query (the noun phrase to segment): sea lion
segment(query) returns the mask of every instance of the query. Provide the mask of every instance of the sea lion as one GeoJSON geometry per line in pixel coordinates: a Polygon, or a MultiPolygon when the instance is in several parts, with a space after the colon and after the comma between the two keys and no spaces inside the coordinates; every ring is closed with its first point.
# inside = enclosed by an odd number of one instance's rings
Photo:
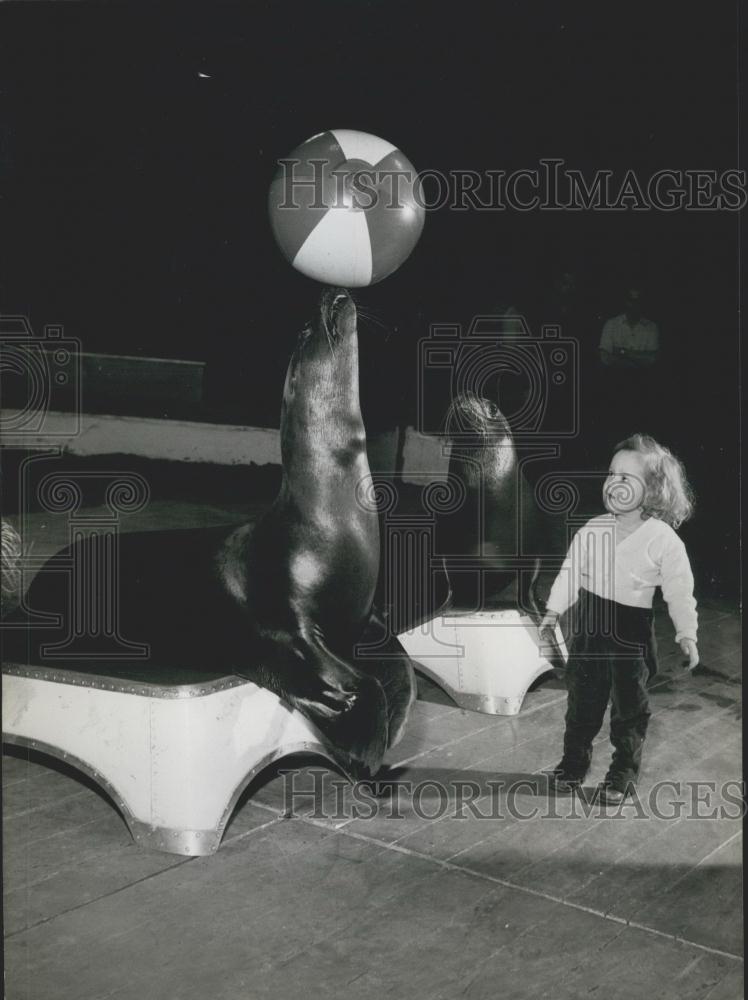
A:
{"type": "MultiPolygon", "coordinates": [[[[452,440],[448,475],[463,483],[465,500],[453,513],[441,515],[438,524],[438,547],[446,565],[451,591],[448,605],[454,611],[482,611],[512,607],[540,622],[543,600],[538,593],[541,576],[550,574],[545,561],[565,554],[564,526],[540,509],[522,470],[510,426],[496,403],[473,393],[464,393],[454,399],[445,418],[446,435],[452,440]]],[[[553,648],[551,658],[554,667],[562,668],[565,662],[560,650],[553,648]]]]}
{"type": "MultiPolygon", "coordinates": [[[[300,335],[286,374],[281,416],[282,485],[275,501],[258,522],[229,528],[123,533],[117,540],[117,633],[125,642],[146,644],[149,657],[116,655],[118,670],[129,664],[139,670],[174,668],[237,674],[272,690],[316,725],[342,769],[354,778],[376,774],[386,750],[400,738],[416,692],[412,663],[372,605],[379,568],[379,528],[375,504],[361,502],[370,476],[359,397],[357,311],[345,289],[326,289],[315,318],[300,335]],[[367,658],[366,647],[377,649],[367,658]]],[[[30,585],[24,604],[31,613],[58,613],[61,627],[3,630],[25,660],[46,663],[44,647],[69,638],[76,590],[69,564],[83,565],[94,542],[87,538],[50,559],[30,585]]],[[[64,662],[55,657],[53,666],[75,668],[75,650],[86,650],[87,636],[79,635],[64,662]]]]}
{"type": "Polygon", "coordinates": [[[385,750],[399,740],[416,691],[412,664],[396,639],[388,635],[373,602],[379,568],[379,529],[376,505],[363,499],[371,479],[359,396],[357,317],[354,302],[344,289],[323,292],[317,320],[303,331],[286,375],[281,419],[282,485],[277,499],[244,544],[237,534],[226,552],[224,574],[232,590],[251,607],[260,650],[249,672],[255,675],[259,663],[261,681],[304,712],[349,756],[356,770],[375,774],[385,750]],[[366,646],[377,648],[377,658],[365,658],[366,646]],[[272,567],[273,577],[258,571],[259,567],[272,567]]]}

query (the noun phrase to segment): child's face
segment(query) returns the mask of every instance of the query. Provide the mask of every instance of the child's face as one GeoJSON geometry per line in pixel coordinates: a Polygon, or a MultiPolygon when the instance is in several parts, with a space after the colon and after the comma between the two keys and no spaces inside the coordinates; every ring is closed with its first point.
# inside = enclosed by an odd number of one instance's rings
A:
{"type": "Polygon", "coordinates": [[[637,510],[642,504],[645,488],[644,481],[645,465],[643,457],[636,451],[619,451],[613,457],[608,475],[603,486],[603,498],[606,509],[612,514],[622,514],[637,510]]]}

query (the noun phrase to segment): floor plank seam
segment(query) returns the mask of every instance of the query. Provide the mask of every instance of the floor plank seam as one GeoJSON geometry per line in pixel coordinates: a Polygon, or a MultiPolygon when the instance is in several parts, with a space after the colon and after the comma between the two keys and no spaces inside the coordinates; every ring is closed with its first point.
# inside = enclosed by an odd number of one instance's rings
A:
{"type": "MultiPolygon", "coordinates": [[[[495,716],[492,723],[459,736],[442,744],[430,747],[418,753],[402,759],[391,765],[392,768],[405,766],[429,754],[457,745],[461,742],[499,726],[501,719],[510,718],[515,719],[526,718],[553,705],[557,704],[567,698],[565,693],[559,697],[548,702],[541,706],[537,706],[519,714],[518,716],[495,716]]],[[[464,711],[459,709],[455,705],[455,710],[464,711]]],[[[520,742],[531,742],[528,740],[520,742]]]]}
{"type": "Polygon", "coordinates": [[[688,978],[699,964],[704,960],[705,955],[698,955],[693,958],[676,977],[676,981],[681,980],[687,980],[688,978]]]}
{"type": "MultiPolygon", "coordinates": [[[[437,825],[450,816],[445,811],[444,815],[438,816],[431,819],[425,818],[423,822],[414,828],[409,829],[400,836],[388,842],[390,844],[397,844],[413,835],[437,825]]],[[[348,825],[348,821],[340,826],[341,828],[348,825]]],[[[482,800],[478,799],[475,804],[482,800]]]]}
{"type": "MultiPolygon", "coordinates": [[[[28,878],[24,883],[23,889],[27,890],[34,889],[55,878],[64,872],[69,872],[74,869],[83,867],[91,863],[96,857],[100,857],[116,849],[130,850],[135,846],[128,832],[126,840],[119,844],[110,844],[104,845],[84,856],[77,859],[75,865],[61,868],[32,880],[28,878]]],[[[4,898],[16,890],[12,889],[3,891],[4,898]]]]}
{"type": "MultiPolygon", "coordinates": [[[[105,816],[98,816],[91,820],[58,830],[37,838],[24,840],[24,849],[27,853],[30,848],[60,838],[67,836],[71,833],[77,833],[86,830],[86,828],[99,823],[109,822],[112,817],[108,814],[105,816]]],[[[127,830],[125,823],[113,807],[112,811],[120,820],[127,830]]],[[[5,839],[8,840],[8,835],[5,831],[5,839]]],[[[6,823],[6,817],[3,817],[3,823],[6,823]]],[[[131,838],[128,830],[128,837],[131,838]]]]}
{"type": "MultiPolygon", "coordinates": [[[[9,789],[24,783],[31,784],[47,776],[49,769],[45,769],[42,773],[38,773],[31,775],[26,775],[12,778],[3,781],[2,786],[3,793],[9,789]]],[[[3,754],[3,760],[8,759],[10,755],[3,754]]],[[[9,758],[11,759],[17,759],[17,758],[9,758]]]]}
{"type": "Polygon", "coordinates": [[[232,837],[222,840],[220,847],[231,845],[246,839],[251,836],[276,824],[282,820],[283,816],[279,815],[252,829],[246,831],[240,834],[237,834],[232,837]]]}
{"type": "MultiPolygon", "coordinates": [[[[640,848],[637,844],[620,854],[606,867],[607,871],[636,856],[640,848]]],[[[667,820],[668,824],[660,827],[649,842],[659,839],[669,833],[687,817],[681,815],[676,819],[667,820]]],[[[545,861],[558,851],[563,849],[569,844],[563,844],[543,857],[517,870],[516,874],[529,871],[536,865],[545,861]]],[[[604,878],[605,873],[594,874],[585,881],[577,886],[574,892],[583,892],[599,879],[604,878]]],[[[669,893],[681,880],[689,875],[701,863],[701,861],[664,890],[669,893]]],[[[572,843],[590,834],[594,828],[587,828],[577,837],[572,838],[568,843],[572,843]]],[[[741,835],[742,831],[737,831],[715,850],[719,850],[736,837],[741,835]]],[[[711,851],[707,857],[715,852],[711,851]]]]}
{"type": "MultiPolygon", "coordinates": [[[[718,981],[714,983],[709,987],[708,991],[700,1000],[709,1000],[710,997],[712,997],[716,990],[721,987],[724,981],[725,977],[723,975],[718,981]]],[[[736,993],[736,997],[742,996],[743,994],[742,990],[738,993],[736,993]]]]}
{"type": "MultiPolygon", "coordinates": [[[[716,854],[733,841],[742,836],[742,829],[737,831],[716,847],[680,876],[665,889],[665,893],[669,893],[685,879],[689,877],[707,861],[716,854]]],[[[736,874],[739,874],[739,869],[735,868],[736,874]]]]}
{"type": "Polygon", "coordinates": [[[79,799],[90,793],[92,789],[85,787],[79,791],[73,792],[63,798],[50,803],[23,809],[19,811],[12,811],[4,812],[3,821],[15,820],[34,815],[34,814],[60,805],[64,803],[79,799]]]}
{"type": "MultiPolygon", "coordinates": [[[[431,827],[449,818],[449,814],[445,812],[444,814],[433,819],[427,820],[421,825],[397,838],[390,843],[397,843],[413,834],[431,827]]],[[[469,763],[465,767],[460,769],[466,771],[471,770],[478,766],[485,761],[491,759],[496,755],[492,754],[469,763]]],[[[513,744],[509,748],[505,748],[513,751],[518,748],[540,738],[536,734],[526,739],[513,744]]],[[[476,806],[486,799],[488,792],[474,801],[476,806]]],[[[529,772],[533,774],[537,772],[529,772]]]]}
{"type": "Polygon", "coordinates": [[[166,871],[170,871],[200,859],[196,857],[184,857],[174,863],[163,868],[110,891],[77,904],[18,930],[7,933],[4,938],[7,940],[35,929],[59,918],[70,914],[102,900],[110,898],[133,887],[158,877],[166,871]]]}
{"type": "MultiPolygon", "coordinates": [[[[650,843],[668,833],[672,832],[673,828],[683,822],[688,817],[681,815],[676,818],[668,820],[668,825],[660,827],[651,839],[650,843]]],[[[615,867],[638,853],[639,847],[636,845],[618,856],[609,867],[615,867]]],[[[524,871],[527,871],[537,864],[542,862],[553,856],[558,850],[561,850],[569,844],[562,844],[542,858],[529,864],[518,870],[517,874],[524,871]]],[[[579,886],[577,891],[583,891],[598,879],[605,876],[601,875],[595,875],[579,886]]],[[[574,842],[582,837],[589,835],[594,828],[587,828],[577,837],[573,838],[568,843],[574,842]]],[[[698,865],[695,866],[673,883],[666,891],[670,891],[681,879],[687,877],[698,865]]],[[[742,831],[737,831],[737,833],[732,835],[725,843],[715,850],[719,849],[735,837],[740,835],[742,831]]],[[[708,857],[714,852],[712,851],[708,857]]]]}
{"type": "Polygon", "coordinates": [[[262,802],[254,801],[249,803],[254,807],[273,814],[276,818],[281,819],[290,818],[285,810],[280,809],[276,807],[262,802]]]}
{"type": "MultiPolygon", "coordinates": [[[[566,842],[542,857],[530,862],[516,870],[516,875],[531,868],[536,864],[545,861],[558,851],[572,844],[580,838],[590,832],[590,828],[584,827],[579,833],[566,842]]],[[[446,860],[451,862],[465,852],[473,850],[491,839],[493,835],[489,834],[488,836],[477,842],[461,849],[450,856],[446,860]]],[[[536,822],[542,822],[542,817],[534,821],[536,822]]],[[[561,817],[562,821],[568,817],[561,817]]]]}
{"type": "MultiPolygon", "coordinates": [[[[390,849],[419,859],[443,869],[468,875],[476,878],[580,911],[590,915],[661,937],[675,942],[742,963],[742,956],[693,941],[622,917],[576,903],[561,897],[525,886],[463,866],[444,861],[402,846],[396,846],[345,828],[340,831],[341,835],[362,841],[383,849],[390,849]]],[[[324,826],[318,822],[308,818],[303,821],[315,826],[324,826]]]]}
{"type": "Polygon", "coordinates": [[[666,932],[660,930],[631,919],[625,921],[629,927],[666,939],[674,941],[679,944],[700,949],[707,953],[732,960],[742,965],[745,962],[743,956],[707,945],[702,944],[683,937],[679,935],[666,932]]]}
{"type": "MultiPolygon", "coordinates": [[[[586,827],[575,837],[551,851],[544,857],[530,863],[517,870],[516,874],[526,873],[537,864],[543,863],[554,856],[557,852],[585,837],[594,831],[595,827],[586,827]]],[[[638,853],[640,847],[637,845],[617,856],[609,867],[614,867],[638,853]]],[[[587,888],[598,879],[604,877],[602,873],[593,876],[583,883],[577,886],[577,891],[582,891],[587,888]]],[[[659,830],[649,842],[651,842],[672,830],[672,825],[659,830]]],[[[672,822],[674,826],[681,822],[684,817],[680,817],[672,822]]]]}

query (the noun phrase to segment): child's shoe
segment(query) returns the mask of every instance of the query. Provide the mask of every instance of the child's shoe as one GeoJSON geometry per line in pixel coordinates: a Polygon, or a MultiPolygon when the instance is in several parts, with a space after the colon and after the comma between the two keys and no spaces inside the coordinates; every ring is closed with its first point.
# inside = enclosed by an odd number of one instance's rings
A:
{"type": "Polygon", "coordinates": [[[578,790],[581,786],[586,772],[581,772],[567,766],[563,760],[555,768],[548,772],[549,784],[556,792],[565,793],[572,793],[578,790]]]}
{"type": "Polygon", "coordinates": [[[630,798],[633,797],[635,789],[634,782],[619,775],[608,774],[604,780],[597,785],[597,792],[602,803],[608,805],[618,805],[630,798]]]}

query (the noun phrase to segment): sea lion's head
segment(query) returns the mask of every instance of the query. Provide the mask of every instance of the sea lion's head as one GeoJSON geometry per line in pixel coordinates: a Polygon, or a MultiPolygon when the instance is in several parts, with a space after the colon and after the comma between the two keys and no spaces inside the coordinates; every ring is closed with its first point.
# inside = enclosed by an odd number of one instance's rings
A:
{"type": "Polygon", "coordinates": [[[357,446],[365,438],[360,408],[357,321],[356,305],[345,288],[326,288],[321,295],[316,313],[300,333],[286,375],[281,416],[281,443],[306,441],[309,446],[324,448],[326,443],[331,447],[346,447],[355,440],[357,446]]]}
{"type": "Polygon", "coordinates": [[[357,311],[350,294],[344,288],[328,288],[322,293],[316,314],[304,327],[300,334],[288,368],[284,390],[284,404],[288,405],[300,393],[322,400],[339,384],[342,377],[348,374],[352,364],[355,368],[356,379],[358,374],[357,339],[357,311]]]}
{"type": "Polygon", "coordinates": [[[508,422],[495,402],[471,392],[467,392],[459,395],[453,400],[445,417],[445,435],[454,440],[465,438],[467,443],[471,438],[475,444],[492,442],[496,443],[507,436],[511,441],[511,432],[508,422]]]}
{"type": "Polygon", "coordinates": [[[445,418],[445,435],[451,440],[452,448],[451,453],[452,461],[465,462],[467,467],[466,474],[471,481],[474,477],[504,475],[515,466],[516,458],[513,438],[509,424],[496,403],[471,392],[465,392],[453,399],[445,418]]]}

